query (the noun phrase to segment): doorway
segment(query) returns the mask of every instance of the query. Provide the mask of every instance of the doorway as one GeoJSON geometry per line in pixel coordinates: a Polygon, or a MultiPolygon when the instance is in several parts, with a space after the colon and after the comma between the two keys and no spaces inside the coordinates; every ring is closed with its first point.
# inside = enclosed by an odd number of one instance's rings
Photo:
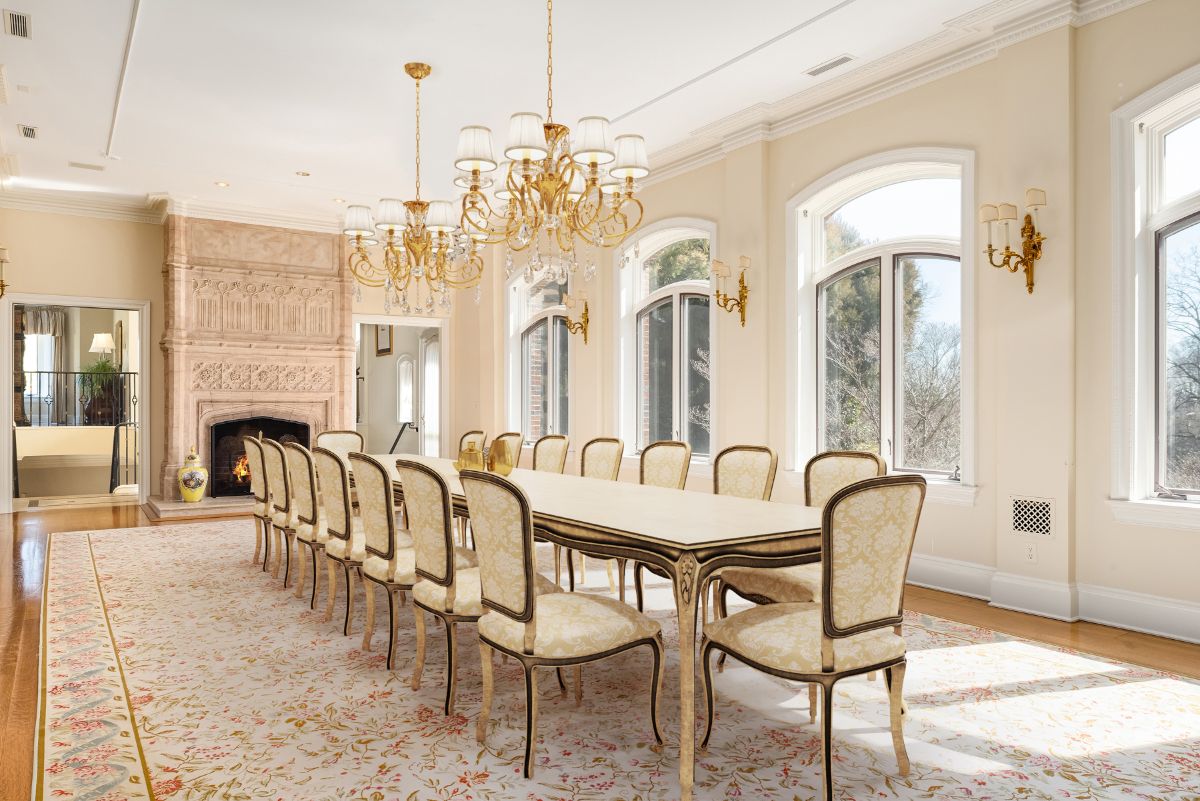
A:
{"type": "Polygon", "coordinates": [[[373,454],[417,454],[429,456],[442,456],[442,423],[444,412],[443,327],[433,321],[395,322],[393,318],[379,318],[380,322],[366,322],[356,317],[355,412],[356,428],[363,435],[367,452],[373,454]]]}
{"type": "Polygon", "coordinates": [[[146,309],[141,304],[125,307],[109,301],[97,301],[95,306],[82,299],[13,297],[8,312],[10,337],[5,362],[12,359],[12,393],[9,397],[13,424],[7,483],[14,510],[72,505],[140,503],[146,493],[145,453],[148,434],[145,425],[144,395],[148,392],[145,370],[146,309]]]}

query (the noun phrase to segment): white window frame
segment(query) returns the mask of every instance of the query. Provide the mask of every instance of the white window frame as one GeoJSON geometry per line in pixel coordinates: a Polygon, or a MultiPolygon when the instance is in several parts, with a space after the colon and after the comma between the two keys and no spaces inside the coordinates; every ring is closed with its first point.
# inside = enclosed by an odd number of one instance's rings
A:
{"type": "Polygon", "coordinates": [[[1200,501],[1161,500],[1155,497],[1157,442],[1157,289],[1157,233],[1173,223],[1200,212],[1200,190],[1165,205],[1162,200],[1162,152],[1164,136],[1200,114],[1200,64],[1159,84],[1113,112],[1110,119],[1112,150],[1113,354],[1112,392],[1113,404],[1110,498],[1114,515],[1122,522],[1200,530],[1200,501]]]}
{"type": "MultiPolygon", "coordinates": [[[[976,251],[974,150],[937,147],[920,147],[886,151],[847,164],[814,182],[788,200],[784,210],[787,235],[786,318],[785,342],[787,358],[784,469],[801,472],[808,458],[818,451],[818,392],[809,390],[818,374],[818,319],[817,288],[840,263],[842,267],[865,260],[867,248],[842,256],[826,268],[824,264],[824,216],[860,195],[896,182],[924,178],[957,178],[960,182],[962,227],[956,247],[950,247],[954,240],[904,239],[901,252],[916,252],[923,242],[931,253],[945,249],[945,255],[958,255],[961,273],[961,312],[960,481],[931,477],[929,499],[955,505],[973,505],[977,497],[975,274],[979,267],[979,255],[976,251]]],[[[881,320],[882,334],[891,329],[890,320],[881,320]]],[[[895,244],[882,242],[872,248],[895,244]]],[[[895,392],[889,385],[884,392],[895,392]]]]}
{"type": "Polygon", "coordinates": [[[417,423],[417,367],[411,355],[403,354],[396,361],[396,423],[401,424],[408,422],[417,423]],[[409,406],[406,410],[402,405],[402,399],[404,392],[405,367],[408,371],[407,377],[409,406]]]}
{"type": "MultiPolygon", "coordinates": [[[[519,270],[505,285],[507,344],[505,351],[506,392],[509,430],[522,432],[528,445],[533,442],[524,426],[526,414],[525,406],[527,399],[525,392],[523,342],[525,335],[542,320],[547,320],[547,376],[553,376],[557,368],[553,338],[555,317],[570,320],[568,309],[562,304],[549,306],[530,316],[525,317],[525,304],[529,287],[519,270]]],[[[574,356],[574,340],[570,337],[567,351],[568,397],[573,389],[573,372],[569,369],[574,356]]],[[[562,427],[556,417],[555,403],[550,403],[548,432],[561,433],[562,427]]],[[[570,403],[564,428],[570,432],[570,403]]],[[[567,293],[573,290],[573,281],[568,278],[567,293]]]]}
{"type": "MultiPolygon", "coordinates": [[[[679,355],[680,295],[707,295],[710,303],[709,326],[710,374],[710,410],[709,454],[694,456],[694,461],[706,463],[719,451],[719,419],[717,397],[718,356],[717,317],[713,312],[713,294],[716,279],[710,275],[708,279],[677,282],[648,293],[643,292],[641,278],[644,260],[665,247],[683,240],[703,237],[709,240],[710,263],[719,253],[716,223],[702,218],[676,217],[662,220],[646,226],[614,253],[614,267],[618,279],[615,283],[618,341],[615,351],[617,384],[616,426],[624,443],[627,457],[639,455],[638,358],[638,317],[643,310],[668,297],[673,297],[676,305],[673,323],[673,351],[679,355]]],[[[676,369],[672,378],[676,429],[681,425],[685,416],[680,389],[680,370],[676,369]]]]}

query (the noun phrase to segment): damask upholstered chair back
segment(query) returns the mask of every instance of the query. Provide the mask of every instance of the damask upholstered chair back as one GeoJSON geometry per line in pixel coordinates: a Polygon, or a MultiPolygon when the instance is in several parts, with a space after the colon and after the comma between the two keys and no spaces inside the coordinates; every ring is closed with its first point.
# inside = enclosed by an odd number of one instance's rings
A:
{"type": "Polygon", "coordinates": [[[362,452],[365,448],[365,440],[362,434],[353,430],[327,430],[319,433],[316,438],[316,445],[331,451],[344,460],[348,458],[351,452],[362,452]]]}
{"type": "Polygon", "coordinates": [[[519,466],[519,462],[524,442],[524,435],[520,432],[506,432],[494,438],[492,445],[502,441],[506,445],[514,466],[519,466]]]}
{"type": "Polygon", "coordinates": [[[837,491],[851,483],[886,474],[886,464],[881,457],[873,453],[861,451],[828,451],[816,455],[809,460],[805,468],[805,483],[806,505],[818,507],[824,506],[837,491]]]}
{"type": "Polygon", "coordinates": [[[894,475],[866,479],[842,488],[830,498],[824,509],[822,524],[822,610],[825,634],[830,637],[845,637],[874,629],[901,625],[904,588],[913,544],[926,490],[925,478],[915,475],[894,475]]]}
{"type": "Polygon", "coordinates": [[[320,507],[315,468],[311,454],[308,449],[298,443],[288,442],[284,448],[292,494],[292,499],[295,506],[298,521],[311,525],[315,523],[320,507]]]}
{"type": "Polygon", "coordinates": [[[560,474],[564,472],[568,449],[568,439],[565,435],[550,434],[542,437],[535,443],[533,453],[533,469],[536,471],[551,472],[560,474]]]}
{"type": "Polygon", "coordinates": [[[395,557],[396,543],[395,510],[392,483],[388,468],[372,457],[359,453],[351,453],[349,457],[354,478],[367,553],[390,562],[395,557]]]}
{"type": "Polygon", "coordinates": [[[690,465],[691,446],[685,442],[664,440],[649,445],[642,451],[640,469],[640,483],[646,485],[683,490],[690,465]]]}
{"type": "Polygon", "coordinates": [[[606,480],[616,480],[618,475],[624,451],[624,446],[622,440],[614,438],[595,438],[585,444],[581,453],[581,476],[606,480]]]}
{"type": "Polygon", "coordinates": [[[416,574],[441,586],[451,586],[454,582],[455,553],[453,540],[451,499],[447,485],[438,473],[425,465],[407,460],[398,460],[396,467],[404,495],[404,503],[408,513],[409,532],[413,539],[416,574]]]}
{"type": "Polygon", "coordinates": [[[269,514],[271,510],[268,507],[268,496],[262,445],[258,438],[251,436],[243,437],[243,444],[247,459],[247,466],[250,472],[251,491],[255,501],[255,514],[260,516],[269,514]]]}
{"type": "Polygon", "coordinates": [[[777,469],[778,458],[773,450],[764,446],[731,446],[721,451],[714,460],[714,494],[770,501],[777,469]]]}
{"type": "Polygon", "coordinates": [[[459,452],[466,450],[469,443],[474,443],[475,449],[482,452],[486,443],[486,433],[480,430],[473,430],[465,432],[460,439],[459,446],[459,452]]]}
{"type": "Polygon", "coordinates": [[[535,588],[532,514],[528,499],[517,485],[495,474],[467,470],[461,472],[460,477],[468,503],[478,556],[483,606],[520,622],[529,622],[534,618],[535,588]]]}
{"type": "Polygon", "coordinates": [[[292,504],[291,482],[286,466],[286,460],[283,446],[274,440],[265,439],[261,440],[263,448],[263,458],[267,487],[271,500],[271,512],[280,512],[290,516],[292,504]]]}
{"type": "Polygon", "coordinates": [[[353,524],[353,520],[350,497],[349,477],[345,461],[334,451],[318,446],[312,452],[319,484],[319,488],[328,535],[346,541],[350,540],[353,524]]]}

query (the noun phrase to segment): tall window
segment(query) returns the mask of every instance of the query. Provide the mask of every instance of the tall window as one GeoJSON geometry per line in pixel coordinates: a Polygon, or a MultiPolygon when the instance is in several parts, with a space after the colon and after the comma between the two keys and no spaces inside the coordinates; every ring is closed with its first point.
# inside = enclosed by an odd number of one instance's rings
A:
{"type": "Polygon", "coordinates": [[[626,421],[626,439],[632,438],[639,450],[656,441],[672,438],[689,442],[695,455],[704,456],[711,452],[711,416],[710,377],[712,358],[710,343],[710,233],[692,228],[670,228],[649,233],[624,251],[622,272],[625,325],[626,374],[622,377],[629,391],[624,392],[623,417],[626,421]]]}
{"type": "Polygon", "coordinates": [[[421,341],[421,378],[420,383],[422,396],[420,433],[422,446],[422,454],[426,456],[440,456],[440,400],[441,394],[440,371],[440,340],[435,336],[424,336],[421,341]]]}
{"type": "Polygon", "coordinates": [[[509,287],[510,341],[510,380],[514,378],[510,395],[515,425],[524,433],[527,441],[534,441],[547,434],[569,434],[569,399],[568,395],[570,335],[566,325],[566,311],[563,298],[566,287],[551,277],[529,282],[519,275],[509,287]]]}
{"type": "Polygon", "coordinates": [[[962,284],[959,257],[963,198],[958,168],[909,164],[852,176],[826,189],[801,210],[800,225],[808,225],[811,301],[815,301],[815,383],[797,382],[800,393],[814,387],[815,450],[866,450],[882,454],[893,469],[960,479],[963,461],[962,388],[962,284]]]}
{"type": "Polygon", "coordinates": [[[1200,497],[1200,97],[1192,104],[1179,109],[1180,114],[1151,120],[1149,151],[1152,160],[1148,173],[1159,188],[1158,197],[1151,196],[1152,213],[1148,222],[1153,231],[1156,281],[1155,368],[1156,449],[1153,490],[1160,496],[1200,497]]]}
{"type": "Polygon", "coordinates": [[[397,360],[396,369],[396,423],[416,422],[415,413],[415,365],[411,356],[403,355],[397,360]]]}

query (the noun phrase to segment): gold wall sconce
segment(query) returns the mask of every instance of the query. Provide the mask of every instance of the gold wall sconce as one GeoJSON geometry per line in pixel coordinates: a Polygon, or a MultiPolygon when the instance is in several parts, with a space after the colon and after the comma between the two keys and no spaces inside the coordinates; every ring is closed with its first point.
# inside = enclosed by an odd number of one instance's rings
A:
{"type": "Polygon", "coordinates": [[[745,278],[745,273],[750,267],[750,257],[741,256],[739,262],[738,289],[736,297],[730,295],[723,290],[725,280],[731,277],[731,269],[726,263],[720,260],[713,260],[711,272],[717,279],[717,287],[714,293],[718,306],[730,313],[735,311],[739,313],[741,326],[745,327],[746,323],[747,303],[749,292],[745,278]]]}
{"type": "Polygon", "coordinates": [[[2,298],[5,294],[7,287],[4,277],[5,265],[9,262],[8,251],[6,247],[0,247],[0,298],[2,298]]]}
{"type": "Polygon", "coordinates": [[[571,334],[582,334],[584,344],[588,345],[589,329],[589,308],[586,293],[581,292],[576,295],[564,294],[563,299],[564,305],[570,310],[582,304],[582,312],[578,321],[572,320],[568,317],[565,321],[566,327],[571,334]]]}
{"type": "Polygon", "coordinates": [[[1046,193],[1043,189],[1031,188],[1026,191],[1026,211],[1020,230],[1021,241],[1019,253],[1011,249],[1011,224],[1017,220],[1017,205],[1008,203],[994,204],[983,204],[979,211],[979,221],[988,227],[988,244],[985,252],[991,265],[996,268],[1004,268],[1014,273],[1021,269],[1025,273],[1027,293],[1032,294],[1034,287],[1034,264],[1042,257],[1042,243],[1046,240],[1037,228],[1037,208],[1046,205],[1046,193]],[[1004,247],[998,262],[995,256],[997,250],[993,245],[993,225],[1003,224],[1004,247]]]}

